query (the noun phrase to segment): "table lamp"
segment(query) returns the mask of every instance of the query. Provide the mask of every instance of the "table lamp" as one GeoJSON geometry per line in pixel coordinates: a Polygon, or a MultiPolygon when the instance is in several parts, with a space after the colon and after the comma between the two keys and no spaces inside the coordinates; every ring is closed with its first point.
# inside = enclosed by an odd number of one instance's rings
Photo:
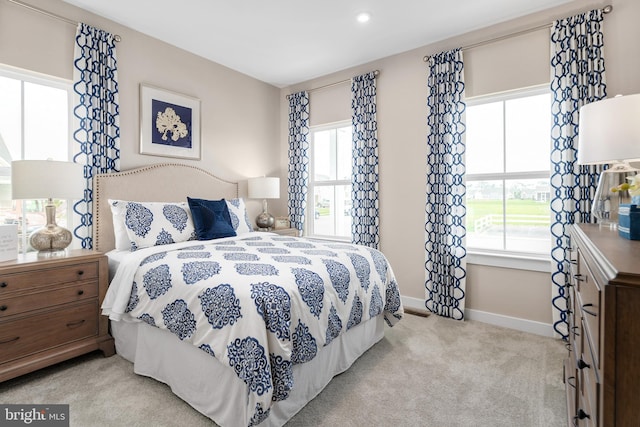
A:
{"type": "Polygon", "coordinates": [[[46,225],[32,233],[29,238],[30,245],[39,252],[38,256],[50,256],[58,252],[64,251],[72,241],[73,236],[70,231],[56,224],[56,209],[52,199],[78,199],[82,198],[86,182],[83,176],[83,165],[70,162],[47,160],[21,160],[12,162],[11,167],[12,200],[29,199],[49,199],[45,207],[46,219],[46,225]]]}
{"type": "Polygon", "coordinates": [[[270,230],[275,225],[275,218],[268,212],[267,199],[276,199],[280,197],[280,180],[276,177],[257,177],[248,179],[248,197],[263,199],[263,211],[256,219],[256,224],[259,229],[264,230],[270,230]]]}
{"type": "Polygon", "coordinates": [[[592,213],[598,220],[599,224],[615,228],[618,222],[618,208],[621,203],[630,203],[628,191],[610,191],[628,181],[625,179],[638,174],[639,170],[631,166],[628,161],[640,161],[640,94],[625,96],[619,96],[587,104],[580,108],[579,116],[578,151],[578,163],[587,165],[592,164],[610,164],[609,168],[601,172],[592,206],[592,213]]]}

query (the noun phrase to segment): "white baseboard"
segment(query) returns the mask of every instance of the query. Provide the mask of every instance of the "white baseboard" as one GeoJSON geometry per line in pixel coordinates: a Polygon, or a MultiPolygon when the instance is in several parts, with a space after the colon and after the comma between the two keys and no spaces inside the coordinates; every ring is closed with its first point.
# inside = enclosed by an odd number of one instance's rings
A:
{"type": "MultiPolygon", "coordinates": [[[[508,316],[466,308],[465,311],[465,318],[469,320],[479,321],[485,323],[544,336],[549,337],[554,337],[553,325],[540,322],[508,316]]],[[[424,300],[411,297],[401,296],[403,306],[420,311],[426,311],[424,300]]]]}

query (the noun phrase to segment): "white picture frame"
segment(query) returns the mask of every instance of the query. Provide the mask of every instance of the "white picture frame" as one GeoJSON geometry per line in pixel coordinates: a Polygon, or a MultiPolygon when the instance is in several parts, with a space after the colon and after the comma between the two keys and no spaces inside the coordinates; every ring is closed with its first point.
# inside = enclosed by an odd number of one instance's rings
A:
{"type": "Polygon", "coordinates": [[[274,229],[285,229],[290,228],[290,221],[288,217],[275,217],[274,229]]]}
{"type": "Polygon", "coordinates": [[[201,159],[200,112],[200,99],[166,90],[146,84],[140,84],[140,154],[158,156],[197,160],[201,159]]]}

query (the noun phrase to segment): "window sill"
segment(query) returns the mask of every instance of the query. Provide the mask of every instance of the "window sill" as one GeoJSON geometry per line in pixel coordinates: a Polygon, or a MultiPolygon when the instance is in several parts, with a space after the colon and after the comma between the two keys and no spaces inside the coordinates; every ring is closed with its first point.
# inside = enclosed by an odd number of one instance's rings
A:
{"type": "Polygon", "coordinates": [[[523,270],[551,273],[551,259],[545,255],[523,254],[502,253],[494,252],[483,252],[470,250],[467,254],[467,263],[472,264],[523,270]]]}

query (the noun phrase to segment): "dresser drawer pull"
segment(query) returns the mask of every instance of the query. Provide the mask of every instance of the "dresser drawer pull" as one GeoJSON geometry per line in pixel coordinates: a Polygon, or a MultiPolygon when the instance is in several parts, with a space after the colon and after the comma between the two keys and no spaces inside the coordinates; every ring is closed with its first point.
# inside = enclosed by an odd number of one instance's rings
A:
{"type": "Polygon", "coordinates": [[[575,383],[575,377],[573,376],[566,378],[566,383],[570,386],[575,389],[576,387],[575,383]],[[571,383],[571,379],[572,381],[573,379],[574,383],[571,383]]]}
{"type": "Polygon", "coordinates": [[[584,281],[583,276],[582,274],[576,274],[572,277],[574,277],[574,279],[580,282],[584,281]]]}
{"type": "Polygon", "coordinates": [[[0,288],[5,288],[9,285],[5,282],[1,282],[0,284],[0,288]]]}
{"type": "Polygon", "coordinates": [[[1,341],[0,344],[6,344],[17,341],[20,337],[19,336],[5,341],[1,341]]]}
{"type": "Polygon", "coordinates": [[[593,304],[589,303],[588,304],[584,304],[582,307],[582,311],[592,316],[597,316],[597,313],[594,312],[586,309],[585,307],[593,307],[593,304]]]}
{"type": "Polygon", "coordinates": [[[581,420],[586,418],[589,419],[590,419],[590,415],[585,412],[581,409],[579,409],[577,415],[573,418],[581,420]]]}
{"type": "Polygon", "coordinates": [[[80,270],[77,272],[78,276],[82,276],[84,273],[84,271],[82,270],[80,270]]]}
{"type": "Polygon", "coordinates": [[[5,305],[1,305],[3,306],[0,306],[0,311],[6,311],[8,308],[9,307],[5,305]]]}
{"type": "Polygon", "coordinates": [[[84,291],[82,290],[78,290],[77,295],[78,295],[80,296],[84,294],[84,291]]]}
{"type": "Polygon", "coordinates": [[[577,332],[575,332],[576,329],[580,329],[579,328],[578,326],[575,326],[571,328],[572,332],[574,335],[574,337],[577,337],[581,335],[577,332]]]}
{"type": "Polygon", "coordinates": [[[69,328],[77,327],[85,323],[85,320],[83,318],[82,320],[74,322],[67,323],[66,326],[69,328]]]}
{"type": "Polygon", "coordinates": [[[581,359],[580,359],[577,361],[577,365],[578,369],[590,368],[590,365],[585,362],[581,359]]]}

